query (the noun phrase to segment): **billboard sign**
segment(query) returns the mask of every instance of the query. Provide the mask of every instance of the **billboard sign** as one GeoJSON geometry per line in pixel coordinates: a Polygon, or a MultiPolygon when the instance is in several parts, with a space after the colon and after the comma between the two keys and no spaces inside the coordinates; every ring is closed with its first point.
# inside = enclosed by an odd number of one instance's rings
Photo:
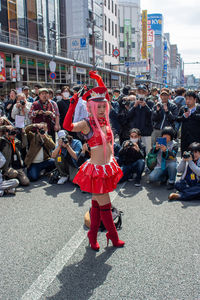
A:
{"type": "Polygon", "coordinates": [[[163,18],[162,14],[148,14],[148,22],[147,20],[148,28],[149,30],[153,30],[156,36],[157,35],[162,35],[163,27],[163,18]]]}
{"type": "Polygon", "coordinates": [[[87,48],[87,42],[86,38],[71,38],[70,42],[71,46],[71,50],[75,51],[76,50],[86,50],[87,48]]]}
{"type": "Polygon", "coordinates": [[[147,10],[143,10],[142,13],[142,59],[147,59],[147,10]]]}
{"type": "Polygon", "coordinates": [[[5,60],[5,54],[1,52],[0,53],[0,82],[6,82],[6,75],[5,60]]]}
{"type": "Polygon", "coordinates": [[[131,37],[131,19],[124,19],[124,48],[125,48],[127,53],[128,53],[127,49],[127,45],[129,45],[129,57],[131,54],[131,40],[132,42],[131,37]]]}

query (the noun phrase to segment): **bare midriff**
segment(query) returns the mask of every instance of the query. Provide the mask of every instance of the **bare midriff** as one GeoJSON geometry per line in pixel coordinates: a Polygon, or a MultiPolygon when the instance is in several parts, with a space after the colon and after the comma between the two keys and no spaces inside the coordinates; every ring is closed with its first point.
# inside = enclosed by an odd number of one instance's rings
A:
{"type": "Polygon", "coordinates": [[[112,158],[112,148],[111,143],[107,143],[106,148],[106,159],[104,156],[104,149],[103,145],[100,145],[91,150],[91,155],[90,162],[93,164],[102,165],[106,164],[110,162],[112,158]]]}

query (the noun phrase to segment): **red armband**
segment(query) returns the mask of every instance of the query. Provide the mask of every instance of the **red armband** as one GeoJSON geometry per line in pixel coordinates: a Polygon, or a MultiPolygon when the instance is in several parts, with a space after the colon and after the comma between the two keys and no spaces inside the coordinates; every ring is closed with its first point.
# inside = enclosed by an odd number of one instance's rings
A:
{"type": "Polygon", "coordinates": [[[67,130],[68,131],[72,131],[74,127],[74,124],[72,122],[73,115],[77,104],[78,102],[78,96],[76,93],[70,100],[70,105],[64,120],[63,124],[63,128],[67,130]]]}

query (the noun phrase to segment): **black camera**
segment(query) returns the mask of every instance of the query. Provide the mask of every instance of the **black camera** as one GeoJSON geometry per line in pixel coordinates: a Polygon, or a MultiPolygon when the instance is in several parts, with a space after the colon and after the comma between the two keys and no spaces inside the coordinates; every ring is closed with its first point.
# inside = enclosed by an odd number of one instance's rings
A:
{"type": "Polygon", "coordinates": [[[68,144],[69,142],[68,138],[67,137],[63,137],[65,138],[62,138],[62,140],[64,144],[68,144]]]}
{"type": "Polygon", "coordinates": [[[188,112],[189,108],[188,110],[188,107],[185,106],[184,108],[184,112],[188,112]]]}
{"type": "Polygon", "coordinates": [[[13,129],[14,130],[9,130],[8,133],[8,135],[13,136],[11,135],[16,135],[17,133],[17,131],[13,129]]]}
{"type": "Polygon", "coordinates": [[[45,130],[42,128],[43,129],[39,129],[39,133],[42,135],[46,134],[45,133],[45,130]]]}
{"type": "Polygon", "coordinates": [[[183,158],[187,159],[190,158],[191,154],[192,155],[191,151],[185,151],[183,154],[183,158]]]}
{"type": "Polygon", "coordinates": [[[20,100],[20,103],[23,107],[25,105],[25,101],[24,100],[20,100]]]}
{"type": "Polygon", "coordinates": [[[134,145],[132,141],[129,141],[128,143],[128,147],[132,147],[134,145]]]}

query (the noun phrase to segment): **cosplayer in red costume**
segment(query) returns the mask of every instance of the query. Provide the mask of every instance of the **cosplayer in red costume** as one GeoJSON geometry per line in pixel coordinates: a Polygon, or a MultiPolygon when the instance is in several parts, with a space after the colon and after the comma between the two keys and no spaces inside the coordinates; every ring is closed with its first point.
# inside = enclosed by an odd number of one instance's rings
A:
{"type": "Polygon", "coordinates": [[[63,126],[66,130],[74,132],[81,132],[84,134],[91,149],[91,158],[83,164],[74,179],[73,182],[80,186],[81,190],[92,193],[91,223],[88,237],[91,248],[97,251],[100,247],[97,241],[97,235],[101,219],[108,232],[106,235],[108,244],[110,238],[114,247],[122,247],[125,243],[119,239],[117,231],[113,221],[109,193],[114,190],[123,174],[113,155],[113,135],[109,121],[109,105],[107,100],[108,96],[107,90],[100,76],[94,71],[90,71],[90,77],[97,80],[99,86],[87,92],[82,98],[87,101],[87,107],[89,114],[89,118],[76,123],[72,123],[72,118],[78,99],[78,95],[76,94],[70,99],[70,106],[64,120],[63,126]]]}

